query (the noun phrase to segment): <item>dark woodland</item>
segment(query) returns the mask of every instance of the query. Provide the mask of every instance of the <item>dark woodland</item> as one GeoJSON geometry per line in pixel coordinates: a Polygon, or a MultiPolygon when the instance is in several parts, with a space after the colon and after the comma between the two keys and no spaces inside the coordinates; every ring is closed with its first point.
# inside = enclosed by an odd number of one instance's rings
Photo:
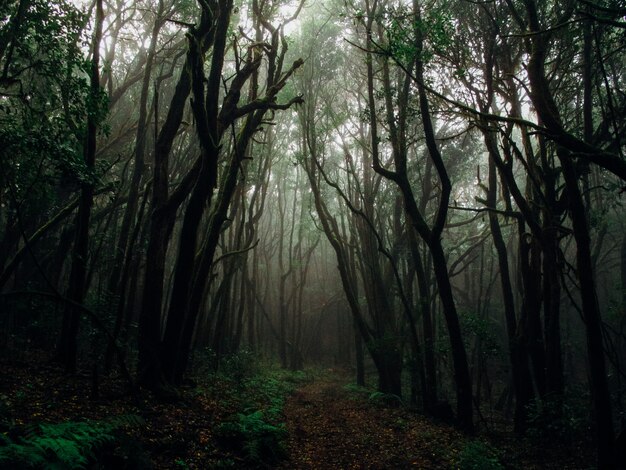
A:
{"type": "Polygon", "coordinates": [[[0,0],[0,469],[278,468],[283,469],[626,469],[626,0],[0,0]]]}

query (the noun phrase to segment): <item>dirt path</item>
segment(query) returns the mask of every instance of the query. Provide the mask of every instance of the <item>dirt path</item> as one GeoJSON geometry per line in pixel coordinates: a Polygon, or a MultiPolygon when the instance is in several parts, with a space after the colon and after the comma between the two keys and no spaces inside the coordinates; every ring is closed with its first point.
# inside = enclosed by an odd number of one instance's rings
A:
{"type": "Polygon", "coordinates": [[[371,402],[366,394],[347,389],[335,377],[313,381],[300,389],[287,401],[284,411],[289,435],[287,444],[290,458],[281,468],[294,469],[429,468],[450,468],[458,452],[456,448],[461,438],[457,432],[448,427],[436,426],[424,419],[406,410],[385,407],[371,402]]]}

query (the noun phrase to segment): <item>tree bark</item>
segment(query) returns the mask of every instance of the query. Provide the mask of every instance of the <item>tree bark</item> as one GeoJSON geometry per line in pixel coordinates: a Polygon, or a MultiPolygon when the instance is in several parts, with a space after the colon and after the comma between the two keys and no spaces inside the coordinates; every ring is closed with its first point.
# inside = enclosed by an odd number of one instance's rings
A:
{"type": "MultiPolygon", "coordinates": [[[[167,247],[174,226],[177,209],[187,196],[187,186],[194,182],[199,168],[197,164],[190,170],[177,190],[169,198],[169,155],[175,138],[181,124],[186,101],[191,89],[191,74],[192,61],[196,59],[188,49],[185,64],[176,85],[165,121],[156,139],[154,154],[150,225],[147,250],[143,298],[139,322],[138,344],[139,348],[139,362],[138,369],[139,383],[150,388],[159,387],[163,380],[159,353],[161,337],[161,319],[164,290],[165,262],[167,247]]],[[[195,33],[189,40],[200,42],[202,51],[206,51],[210,44],[211,18],[203,15],[195,33]]],[[[155,90],[155,122],[158,122],[158,90],[155,90]]]]}
{"type": "MultiPolygon", "coordinates": [[[[91,102],[88,106],[87,131],[84,147],[84,158],[86,175],[81,185],[81,193],[77,216],[71,269],[67,297],[78,304],[82,304],[85,298],[86,290],[87,261],[89,254],[89,225],[93,202],[94,186],[91,180],[95,166],[96,144],[99,117],[101,110],[93,107],[98,107],[100,102],[100,45],[102,38],[104,15],[102,0],[96,0],[96,12],[95,27],[92,45],[92,53],[90,79],[90,94],[91,102]]],[[[58,355],[67,372],[75,373],[77,363],[78,333],[81,313],[75,308],[67,306],[64,315],[61,335],[58,346],[58,355]]]]}
{"type": "MultiPolygon", "coordinates": [[[[602,321],[597,296],[591,252],[590,232],[584,203],[579,186],[579,177],[569,151],[561,147],[557,147],[557,155],[562,169],[568,200],[569,213],[572,220],[574,237],[576,241],[576,262],[587,342],[591,392],[593,401],[597,428],[598,468],[614,468],[617,464],[616,460],[614,434],[611,409],[611,398],[607,382],[602,333],[602,321]]],[[[530,58],[528,65],[528,74],[531,86],[531,99],[540,118],[547,126],[557,129],[562,128],[560,113],[549,88],[544,69],[549,37],[543,34],[536,34],[528,42],[530,58]]],[[[535,0],[524,0],[529,20],[530,30],[534,33],[539,33],[540,29],[537,9],[535,0]]]]}
{"type": "Polygon", "coordinates": [[[215,29],[210,70],[205,94],[203,65],[204,59],[201,45],[192,41],[190,45],[191,69],[193,94],[192,107],[196,121],[197,131],[201,146],[201,166],[184,212],[170,302],[162,347],[162,362],[167,380],[175,382],[174,364],[177,362],[178,346],[186,319],[192,279],[194,272],[194,260],[198,247],[198,231],[206,205],[210,205],[212,196],[217,183],[217,169],[220,146],[220,133],[218,129],[218,100],[222,70],[224,62],[227,35],[232,7],[232,0],[219,1],[217,17],[215,21],[215,29]]]}
{"type": "MultiPolygon", "coordinates": [[[[491,234],[498,257],[503,304],[508,336],[512,378],[516,399],[515,404],[514,429],[516,433],[523,434],[527,428],[527,422],[528,408],[534,397],[530,372],[528,364],[528,358],[525,334],[519,330],[525,328],[517,320],[515,311],[514,294],[510,275],[507,249],[497,215],[494,211],[489,211],[489,219],[491,234]]],[[[489,163],[489,182],[487,196],[487,206],[495,210],[497,206],[497,173],[495,159],[492,154],[489,163]]],[[[483,130],[484,137],[487,148],[490,154],[498,151],[496,146],[494,134],[489,130],[483,130]]]]}

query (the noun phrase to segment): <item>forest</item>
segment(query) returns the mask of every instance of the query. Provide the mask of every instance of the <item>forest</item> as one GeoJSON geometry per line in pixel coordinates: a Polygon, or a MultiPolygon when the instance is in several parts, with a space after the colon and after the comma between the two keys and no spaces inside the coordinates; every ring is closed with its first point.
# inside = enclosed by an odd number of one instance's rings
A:
{"type": "Polygon", "coordinates": [[[0,468],[301,468],[626,469],[626,139],[626,1],[614,0],[2,0],[0,12],[0,468]]]}

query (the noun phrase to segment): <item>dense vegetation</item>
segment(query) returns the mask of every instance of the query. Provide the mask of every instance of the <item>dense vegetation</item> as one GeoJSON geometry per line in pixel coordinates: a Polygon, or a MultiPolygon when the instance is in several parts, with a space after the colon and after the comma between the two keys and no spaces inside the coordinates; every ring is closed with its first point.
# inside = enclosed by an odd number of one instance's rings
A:
{"type": "MultiPolygon", "coordinates": [[[[168,414],[189,407],[208,413],[212,441],[223,454],[201,454],[216,465],[277,465],[293,451],[294,429],[281,425],[285,397],[296,390],[293,373],[312,365],[350,369],[357,387],[376,385],[367,395],[385,409],[399,406],[452,425],[467,436],[494,431],[575,448],[595,447],[598,468],[623,468],[626,335],[626,226],[622,204],[626,185],[625,132],[626,4],[620,0],[411,0],[274,0],[52,0],[10,0],[0,4],[0,347],[3,364],[26,383],[59,373],[54,364],[85,386],[84,393],[96,400],[125,387],[128,400],[115,419],[98,412],[90,422],[68,413],[69,424],[19,415],[25,390],[7,376],[2,380],[0,419],[7,431],[0,457],[20,464],[84,466],[113,455],[117,429],[150,428],[156,403],[168,402],[168,414]],[[189,385],[218,391],[223,384],[242,401],[224,411],[189,399],[189,385]],[[263,405],[243,405],[254,389],[273,398],[263,405]],[[265,361],[262,373],[239,364],[247,356],[251,364],[265,361]]],[[[500,468],[502,458],[490,443],[464,440],[462,456],[450,451],[437,465],[500,468]]]]}

